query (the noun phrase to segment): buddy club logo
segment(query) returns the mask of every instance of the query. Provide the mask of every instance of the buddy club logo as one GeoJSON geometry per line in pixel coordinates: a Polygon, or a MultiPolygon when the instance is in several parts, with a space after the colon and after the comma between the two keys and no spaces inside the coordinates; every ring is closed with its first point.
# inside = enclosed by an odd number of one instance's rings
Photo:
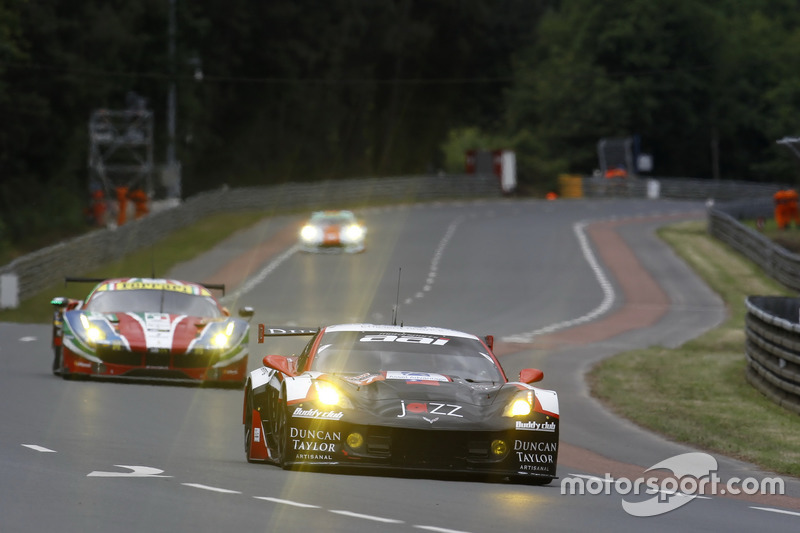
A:
{"type": "Polygon", "coordinates": [[[551,432],[555,432],[556,427],[555,422],[541,422],[532,421],[528,422],[516,421],[515,427],[517,430],[532,431],[551,432]]]}

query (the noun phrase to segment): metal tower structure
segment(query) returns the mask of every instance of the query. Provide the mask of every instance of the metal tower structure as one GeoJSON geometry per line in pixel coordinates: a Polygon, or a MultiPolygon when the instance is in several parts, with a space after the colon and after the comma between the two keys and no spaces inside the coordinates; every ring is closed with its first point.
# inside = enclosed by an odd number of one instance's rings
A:
{"type": "Polygon", "coordinates": [[[597,145],[597,149],[598,159],[601,173],[603,176],[608,169],[620,167],[625,169],[629,176],[635,176],[637,172],[635,164],[632,138],[627,137],[625,138],[601,138],[597,145]]]}
{"type": "Polygon", "coordinates": [[[107,197],[111,197],[116,188],[141,189],[149,195],[153,195],[153,113],[145,109],[132,109],[121,111],[99,109],[92,112],[89,122],[89,187],[91,192],[102,189],[107,197]]]}

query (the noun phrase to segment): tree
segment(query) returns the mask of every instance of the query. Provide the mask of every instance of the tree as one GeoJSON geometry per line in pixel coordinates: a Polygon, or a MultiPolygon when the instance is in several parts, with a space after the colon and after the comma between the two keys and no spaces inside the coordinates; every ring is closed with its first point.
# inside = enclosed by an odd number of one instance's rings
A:
{"type": "MultiPolygon", "coordinates": [[[[535,160],[552,172],[551,162],[561,162],[559,171],[588,172],[596,165],[595,147],[599,138],[640,135],[655,158],[657,174],[663,175],[767,180],[765,169],[777,170],[773,131],[790,128],[798,120],[784,118],[796,99],[796,47],[789,37],[796,34],[799,20],[792,2],[781,0],[740,2],[724,0],[698,3],[692,0],[575,0],[553,7],[543,19],[534,44],[516,54],[515,84],[507,99],[507,126],[510,132],[523,132],[528,144],[535,140],[535,160]]],[[[521,167],[525,166],[525,154],[520,154],[521,167]]],[[[785,177],[772,175],[773,182],[785,177]]]]}

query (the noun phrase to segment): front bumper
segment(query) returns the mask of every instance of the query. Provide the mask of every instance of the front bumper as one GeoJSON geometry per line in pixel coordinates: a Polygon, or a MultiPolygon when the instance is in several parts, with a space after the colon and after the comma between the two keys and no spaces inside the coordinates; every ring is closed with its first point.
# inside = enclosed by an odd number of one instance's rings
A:
{"type": "Polygon", "coordinates": [[[558,431],[534,436],[530,431],[505,430],[501,431],[417,429],[351,424],[344,422],[317,422],[309,425],[291,425],[288,430],[288,443],[289,453],[284,463],[290,465],[320,465],[434,472],[469,473],[502,476],[527,476],[549,479],[556,478],[558,447],[558,431]]]}
{"type": "Polygon", "coordinates": [[[91,359],[78,355],[64,346],[63,352],[62,377],[88,377],[139,380],[169,381],[195,383],[241,384],[246,379],[248,358],[246,354],[240,354],[229,362],[221,361],[213,353],[199,354],[186,354],[116,351],[112,354],[100,353],[91,359]]]}

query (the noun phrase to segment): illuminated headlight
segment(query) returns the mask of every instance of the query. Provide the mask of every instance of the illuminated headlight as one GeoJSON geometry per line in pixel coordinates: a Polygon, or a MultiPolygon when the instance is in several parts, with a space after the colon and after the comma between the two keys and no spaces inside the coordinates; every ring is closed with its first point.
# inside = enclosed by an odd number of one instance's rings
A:
{"type": "Polygon", "coordinates": [[[354,432],[349,434],[346,439],[346,444],[352,449],[357,450],[361,448],[364,443],[364,439],[362,435],[358,432],[354,432]]]}
{"type": "Polygon", "coordinates": [[[341,395],[337,388],[331,384],[326,382],[315,381],[314,383],[317,393],[318,401],[324,405],[331,406],[339,405],[342,399],[341,395]]]}
{"type": "Polygon", "coordinates": [[[94,326],[93,326],[86,330],[89,341],[93,343],[104,339],[105,335],[102,330],[94,326]]]}
{"type": "Polygon", "coordinates": [[[316,401],[326,407],[336,407],[348,409],[352,409],[353,407],[351,400],[334,385],[325,381],[315,381],[314,385],[316,392],[316,401]]]}
{"type": "Polygon", "coordinates": [[[105,340],[105,333],[99,328],[91,323],[85,315],[80,315],[80,319],[86,335],[88,341],[93,344],[101,340],[105,340]]]}
{"type": "Polygon", "coordinates": [[[533,391],[529,391],[523,396],[516,396],[506,408],[504,415],[508,417],[525,416],[529,415],[533,409],[534,402],[533,391]]]}
{"type": "Polygon", "coordinates": [[[228,344],[229,340],[229,336],[224,333],[225,332],[220,332],[213,336],[211,341],[212,345],[218,348],[225,348],[228,344]]]}
{"type": "Polygon", "coordinates": [[[361,226],[357,225],[351,225],[344,229],[345,238],[351,241],[357,241],[361,240],[364,236],[364,230],[361,226]]]}
{"type": "Polygon", "coordinates": [[[517,399],[512,403],[511,410],[511,416],[524,416],[530,414],[532,407],[530,403],[525,400],[521,399],[517,399]]]}
{"type": "Polygon", "coordinates": [[[302,240],[307,242],[311,242],[319,240],[320,236],[320,230],[316,227],[312,225],[305,225],[301,230],[300,235],[302,240]]]}
{"type": "Polygon", "coordinates": [[[490,448],[492,456],[497,457],[504,457],[508,452],[508,447],[505,441],[497,439],[497,440],[492,441],[490,448]]]}
{"type": "Polygon", "coordinates": [[[214,335],[211,340],[212,345],[218,348],[224,348],[228,346],[230,342],[230,339],[234,329],[234,322],[229,322],[226,327],[224,331],[219,332],[214,335]]]}

